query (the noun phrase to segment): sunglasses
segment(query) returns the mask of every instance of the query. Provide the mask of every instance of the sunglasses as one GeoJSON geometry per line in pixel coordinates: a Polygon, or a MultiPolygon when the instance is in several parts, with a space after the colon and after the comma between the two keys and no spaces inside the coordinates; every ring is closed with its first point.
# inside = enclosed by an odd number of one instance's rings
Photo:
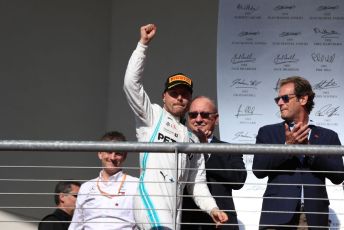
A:
{"type": "Polygon", "coordinates": [[[67,194],[72,196],[76,198],[77,198],[78,195],[74,193],[67,193],[67,194]]]}
{"type": "Polygon", "coordinates": [[[288,103],[290,99],[294,98],[295,97],[296,97],[295,94],[286,94],[286,95],[279,96],[275,98],[274,99],[277,105],[279,101],[281,98],[284,103],[288,103]],[[291,95],[295,95],[293,96],[291,95]]]}
{"type": "Polygon", "coordinates": [[[216,112],[210,113],[212,112],[189,112],[188,115],[190,119],[194,119],[198,117],[198,115],[200,115],[202,119],[208,119],[212,116],[211,115],[217,114],[216,112]]]}

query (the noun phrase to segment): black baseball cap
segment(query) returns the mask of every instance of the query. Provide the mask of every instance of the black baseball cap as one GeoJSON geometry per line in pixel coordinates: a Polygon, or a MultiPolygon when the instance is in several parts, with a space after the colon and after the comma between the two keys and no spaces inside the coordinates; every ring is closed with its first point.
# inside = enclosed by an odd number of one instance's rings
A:
{"type": "Polygon", "coordinates": [[[192,93],[193,91],[193,83],[191,79],[189,77],[182,73],[178,73],[173,75],[172,75],[168,77],[165,83],[165,88],[164,92],[178,85],[185,85],[190,92],[192,93]]]}

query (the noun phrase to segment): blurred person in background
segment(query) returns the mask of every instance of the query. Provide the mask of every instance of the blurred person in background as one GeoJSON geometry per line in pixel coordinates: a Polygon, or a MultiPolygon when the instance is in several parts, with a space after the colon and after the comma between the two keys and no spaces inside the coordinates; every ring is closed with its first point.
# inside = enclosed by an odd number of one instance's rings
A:
{"type": "Polygon", "coordinates": [[[43,221],[39,223],[38,230],[67,230],[70,224],[75,208],[75,204],[77,197],[77,195],[81,185],[79,182],[71,181],[61,181],[56,184],[55,189],[55,194],[54,198],[56,205],[56,209],[53,213],[46,216],[40,221],[43,221]]]}

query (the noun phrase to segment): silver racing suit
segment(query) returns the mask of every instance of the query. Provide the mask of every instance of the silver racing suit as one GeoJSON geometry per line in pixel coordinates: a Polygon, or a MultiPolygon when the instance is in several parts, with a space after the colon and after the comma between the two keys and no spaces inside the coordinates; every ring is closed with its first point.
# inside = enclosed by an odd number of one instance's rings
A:
{"type": "MultiPolygon", "coordinates": [[[[134,213],[136,223],[143,229],[172,229],[175,222],[180,224],[181,216],[182,198],[180,197],[183,193],[185,185],[194,198],[196,204],[204,211],[210,213],[211,209],[217,207],[215,200],[212,197],[206,184],[206,179],[203,154],[191,154],[179,153],[176,161],[176,153],[154,153],[144,152],[140,154],[140,165],[141,169],[140,182],[137,195],[134,202],[134,213]],[[176,179],[176,174],[177,162],[178,160],[178,174],[176,179]],[[193,182],[188,184],[180,182],[193,182]]],[[[160,106],[156,104],[152,104],[148,96],[143,87],[142,78],[148,46],[138,43],[129,61],[126,72],[124,82],[124,90],[129,104],[135,115],[136,127],[136,134],[139,142],[199,142],[197,137],[193,134],[180,122],[180,118],[172,115],[160,106]]]]}

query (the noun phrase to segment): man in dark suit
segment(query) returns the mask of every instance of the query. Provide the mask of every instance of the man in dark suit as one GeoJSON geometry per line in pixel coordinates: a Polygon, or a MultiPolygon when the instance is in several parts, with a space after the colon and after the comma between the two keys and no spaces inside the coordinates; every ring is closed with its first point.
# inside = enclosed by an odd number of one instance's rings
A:
{"type": "MultiPolygon", "coordinates": [[[[221,229],[231,229],[235,230],[239,229],[238,226],[237,216],[232,196],[232,189],[239,189],[243,187],[247,174],[243,160],[242,155],[218,154],[204,154],[205,161],[206,175],[209,189],[216,202],[220,209],[226,211],[229,220],[225,224],[221,225],[221,229]]],[[[223,143],[212,134],[218,122],[219,117],[216,105],[211,99],[203,96],[200,96],[193,99],[188,112],[188,126],[199,138],[201,142],[219,143],[223,143]]],[[[186,196],[183,200],[183,209],[194,210],[196,211],[188,211],[184,210],[182,216],[182,223],[205,223],[204,225],[200,224],[190,225],[182,225],[182,229],[215,229],[214,221],[205,213],[201,212],[190,197],[187,197],[187,193],[185,190],[184,195],[186,196]]]]}
{"type": "Polygon", "coordinates": [[[77,195],[79,191],[81,184],[75,181],[61,181],[56,184],[55,188],[55,192],[54,199],[57,206],[54,212],[44,217],[39,224],[38,230],[67,230],[70,224],[75,208],[75,204],[77,195]]]}
{"type": "MultiPolygon", "coordinates": [[[[344,169],[342,157],[339,155],[309,155],[305,156],[304,155],[255,155],[252,167],[257,178],[261,178],[268,177],[267,187],[263,198],[262,211],[260,219],[260,229],[296,229],[299,225],[300,216],[305,215],[309,230],[316,226],[321,227],[315,229],[328,229],[329,217],[329,202],[325,185],[325,179],[328,178],[333,184],[339,184],[344,181],[343,174],[344,169]],[[289,228],[280,225],[289,225],[289,228]]],[[[314,105],[313,99],[315,95],[310,84],[306,79],[299,77],[290,77],[280,81],[279,95],[274,99],[280,109],[281,118],[285,121],[281,123],[265,126],[259,129],[256,139],[256,144],[301,144],[324,145],[341,145],[340,141],[336,132],[328,129],[313,125],[309,119],[309,115],[314,105]]]]}

